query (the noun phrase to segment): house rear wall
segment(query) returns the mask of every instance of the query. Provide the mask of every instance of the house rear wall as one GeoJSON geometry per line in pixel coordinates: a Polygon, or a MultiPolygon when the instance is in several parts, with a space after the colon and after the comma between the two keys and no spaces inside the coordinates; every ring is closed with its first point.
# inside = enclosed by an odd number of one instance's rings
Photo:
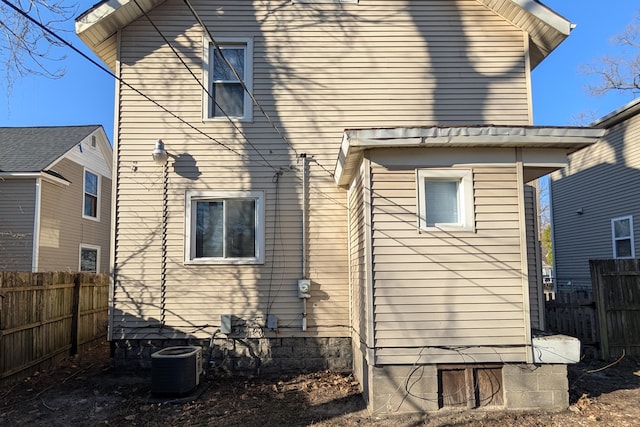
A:
{"type": "MultiPolygon", "coordinates": [[[[183,123],[123,85],[118,85],[117,209],[114,262],[118,272],[114,296],[113,337],[183,336],[208,336],[220,323],[220,314],[231,314],[245,322],[261,324],[267,313],[278,316],[280,336],[350,336],[347,201],[345,191],[336,187],[331,176],[344,128],[478,123],[527,124],[531,123],[525,34],[474,0],[444,1],[400,1],[362,0],[357,4],[311,4],[277,1],[192,1],[214,37],[250,37],[253,41],[253,93],[287,141],[278,134],[257,107],[253,109],[253,121],[237,123],[245,138],[227,122],[202,122],[202,89],[144,17],[121,31],[117,75],[182,119],[183,123]],[[264,190],[266,203],[266,260],[264,265],[184,266],[185,191],[202,190],[264,190]],[[310,159],[306,272],[302,268],[302,152],[310,159]],[[150,160],[150,152],[156,139],[162,139],[171,156],[166,182],[167,210],[163,215],[164,172],[150,160]],[[301,331],[301,301],[297,298],[296,281],[305,274],[312,280],[312,294],[308,304],[308,330],[301,331]],[[162,323],[166,326],[161,332],[148,327],[162,323]],[[166,225],[165,254],[163,250],[163,221],[166,225]]],[[[181,1],[168,0],[149,15],[199,78],[203,59],[203,33],[181,1]]],[[[516,342],[512,331],[506,330],[505,342],[516,342]]],[[[513,182],[508,180],[504,191],[513,195],[513,182]]],[[[517,261],[507,261],[506,271],[516,268],[517,261]]],[[[390,343],[393,339],[381,332],[378,339],[390,343]]],[[[518,307],[509,293],[501,297],[518,307]]],[[[515,244],[508,235],[506,247],[515,244]]],[[[491,271],[481,278],[488,283],[491,271]]],[[[459,340],[463,329],[456,329],[459,340]]]]}

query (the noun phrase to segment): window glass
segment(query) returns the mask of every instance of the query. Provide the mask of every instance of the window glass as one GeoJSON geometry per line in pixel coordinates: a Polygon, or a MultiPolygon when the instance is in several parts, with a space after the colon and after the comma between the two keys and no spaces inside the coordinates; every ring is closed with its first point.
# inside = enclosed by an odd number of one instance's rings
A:
{"type": "Polygon", "coordinates": [[[631,258],[635,257],[634,249],[633,226],[633,221],[631,216],[623,217],[611,219],[613,247],[613,258],[631,258]]]}
{"type": "Polygon", "coordinates": [[[202,192],[194,191],[187,193],[187,208],[192,211],[187,213],[190,223],[186,224],[189,235],[185,242],[189,245],[185,250],[186,255],[185,262],[235,262],[262,263],[264,228],[261,224],[264,213],[263,192],[202,192]]]}
{"type": "Polygon", "coordinates": [[[431,231],[475,231],[473,188],[473,175],[471,169],[459,169],[453,168],[447,169],[427,168],[417,170],[418,204],[418,222],[420,230],[431,231]]]}
{"type": "Polygon", "coordinates": [[[81,248],[80,261],[80,272],[89,272],[96,273],[97,271],[98,254],[98,250],[93,248],[81,248]]]}
{"type": "Polygon", "coordinates": [[[84,190],[84,205],[83,212],[84,216],[95,218],[97,217],[98,193],[98,176],[88,171],[85,171],[84,190]]]}
{"type": "Polygon", "coordinates": [[[434,226],[438,223],[444,223],[455,224],[459,223],[459,181],[429,180],[428,178],[425,183],[425,188],[426,216],[427,226],[434,226]]]}
{"type": "Polygon", "coordinates": [[[223,209],[224,205],[222,201],[203,201],[197,202],[196,231],[196,258],[211,257],[222,257],[224,253],[223,248],[224,235],[223,230],[223,209]]]}
{"type": "Polygon", "coordinates": [[[212,100],[210,100],[209,105],[210,117],[224,117],[226,116],[240,118],[245,116],[245,91],[241,82],[233,71],[245,82],[246,56],[246,45],[231,44],[226,46],[222,45],[219,47],[223,54],[213,45],[211,45],[210,58],[212,58],[211,83],[210,88],[212,100]]]}

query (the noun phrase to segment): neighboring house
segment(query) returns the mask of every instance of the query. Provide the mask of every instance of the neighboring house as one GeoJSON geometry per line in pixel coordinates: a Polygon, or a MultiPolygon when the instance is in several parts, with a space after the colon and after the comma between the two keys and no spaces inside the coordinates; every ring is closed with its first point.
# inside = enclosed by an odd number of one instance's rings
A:
{"type": "Polygon", "coordinates": [[[100,2],[76,20],[76,33],[117,75],[116,96],[114,270],[109,335],[117,362],[138,361],[148,365],[149,353],[163,346],[192,342],[212,343],[211,358],[234,369],[273,370],[327,368],[352,368],[372,412],[424,411],[446,406],[550,407],[568,405],[566,362],[576,355],[551,357],[537,346],[532,330],[543,327],[541,264],[535,236],[535,193],[526,184],[566,164],[566,154],[594,143],[603,132],[597,129],[532,127],[530,72],[568,35],[572,24],[534,0],[325,1],[299,0],[222,1],[176,1],[100,2]]]}
{"type": "Polygon", "coordinates": [[[1,127],[0,133],[0,271],[49,272],[53,271],[84,272],[109,272],[111,209],[112,148],[101,125],[81,126],[33,127],[1,127]]]}
{"type": "Polygon", "coordinates": [[[640,188],[636,183],[640,182],[640,98],[636,100],[594,122],[591,126],[607,130],[605,136],[596,144],[572,154],[566,167],[551,174],[551,194],[553,221],[553,250],[557,289],[591,289],[589,259],[614,259],[635,258],[640,252],[640,205],[640,188]]]}

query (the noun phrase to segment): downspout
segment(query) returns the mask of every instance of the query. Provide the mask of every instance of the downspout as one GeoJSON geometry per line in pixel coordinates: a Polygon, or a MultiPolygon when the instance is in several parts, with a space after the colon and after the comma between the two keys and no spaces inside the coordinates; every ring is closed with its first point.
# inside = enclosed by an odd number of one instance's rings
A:
{"type": "Polygon", "coordinates": [[[32,265],[31,269],[34,274],[38,271],[38,267],[40,231],[41,200],[42,182],[42,178],[38,176],[35,180],[35,189],[34,212],[33,232],[32,243],[32,265]]]}

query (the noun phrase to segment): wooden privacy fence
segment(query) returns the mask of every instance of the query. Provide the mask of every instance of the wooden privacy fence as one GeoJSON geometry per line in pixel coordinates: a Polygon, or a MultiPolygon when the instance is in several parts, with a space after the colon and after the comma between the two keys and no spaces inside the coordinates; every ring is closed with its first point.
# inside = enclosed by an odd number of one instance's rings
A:
{"type": "Polygon", "coordinates": [[[573,336],[579,338],[582,344],[584,353],[608,359],[626,354],[631,356],[640,357],[640,259],[629,259],[627,260],[590,260],[592,290],[551,293],[547,294],[545,307],[546,325],[548,330],[573,336]]]}
{"type": "Polygon", "coordinates": [[[583,348],[583,352],[594,356],[598,356],[599,340],[599,335],[597,317],[594,298],[592,292],[582,291],[574,291],[570,292],[546,293],[545,316],[547,330],[558,332],[579,338],[583,348]]]}
{"type": "Polygon", "coordinates": [[[640,259],[630,259],[626,260],[591,260],[590,265],[593,289],[598,315],[602,357],[606,359],[620,356],[624,353],[633,356],[640,356],[640,259]]]}
{"type": "Polygon", "coordinates": [[[0,272],[0,382],[9,378],[17,378],[20,374],[26,375],[42,367],[55,364],[57,360],[71,354],[75,354],[99,339],[106,337],[108,318],[108,300],[109,276],[105,274],[37,273],[0,272]]]}

